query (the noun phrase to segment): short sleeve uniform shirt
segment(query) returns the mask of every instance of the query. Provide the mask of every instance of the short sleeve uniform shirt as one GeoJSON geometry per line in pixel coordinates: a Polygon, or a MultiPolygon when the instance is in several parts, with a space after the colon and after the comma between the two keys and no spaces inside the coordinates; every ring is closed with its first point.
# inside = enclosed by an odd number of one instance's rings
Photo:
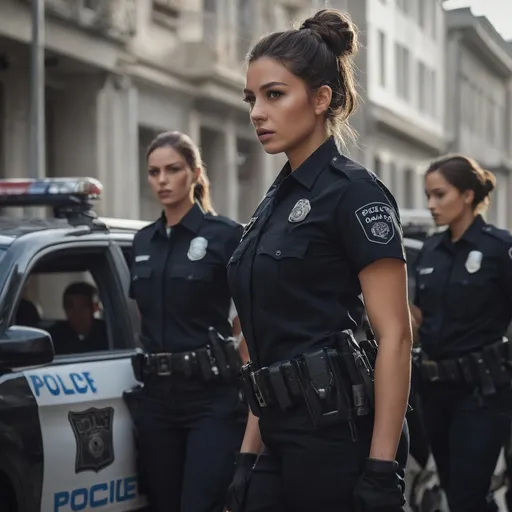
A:
{"type": "Polygon", "coordinates": [[[246,227],[241,241],[230,260],[228,270],[230,289],[239,315],[252,360],[262,366],[293,357],[323,343],[332,333],[345,329],[355,330],[361,323],[363,311],[358,274],[363,268],[382,258],[404,259],[402,235],[395,202],[391,195],[372,173],[339,153],[331,137],[298,168],[292,173],[288,163],[269,190],[246,227]]]}
{"type": "Polygon", "coordinates": [[[204,213],[197,203],[177,225],[167,230],[164,216],[136,234],[133,245],[133,262],[131,270],[130,296],[136,300],[141,316],[143,341],[150,352],[179,352],[193,350],[206,345],[208,341],[208,327],[213,327],[224,336],[232,335],[229,315],[231,300],[226,278],[226,265],[241,237],[243,226],[224,217],[204,213]]]}
{"type": "Polygon", "coordinates": [[[507,232],[486,223],[481,216],[477,216],[460,240],[453,244],[449,229],[426,240],[416,263],[416,291],[413,303],[422,311],[422,323],[419,330],[420,341],[422,348],[428,356],[434,359],[454,358],[476,350],[503,337],[512,318],[512,236],[507,232]]]}

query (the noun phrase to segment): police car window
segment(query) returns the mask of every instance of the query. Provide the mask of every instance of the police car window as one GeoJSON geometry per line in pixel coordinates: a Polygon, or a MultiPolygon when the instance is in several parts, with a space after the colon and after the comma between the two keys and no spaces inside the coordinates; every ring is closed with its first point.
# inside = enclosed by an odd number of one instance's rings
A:
{"type": "Polygon", "coordinates": [[[101,248],[94,251],[81,251],[77,250],[57,251],[43,258],[36,263],[24,285],[13,322],[18,325],[24,325],[46,329],[52,336],[56,355],[68,355],[107,351],[117,347],[112,334],[117,331],[115,323],[117,315],[112,300],[113,286],[109,286],[109,270],[106,266],[106,258],[101,248]]]}

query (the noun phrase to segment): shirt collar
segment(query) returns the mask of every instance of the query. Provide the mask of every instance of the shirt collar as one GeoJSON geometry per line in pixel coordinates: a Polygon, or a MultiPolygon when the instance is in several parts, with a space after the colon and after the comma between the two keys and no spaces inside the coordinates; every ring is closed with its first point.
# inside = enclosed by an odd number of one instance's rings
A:
{"type": "Polygon", "coordinates": [[[279,186],[286,178],[290,176],[309,190],[311,190],[316,180],[321,172],[338,152],[334,139],[335,138],[331,136],[304,161],[295,171],[291,171],[290,163],[287,162],[272,185],[271,190],[279,186]]]}
{"type": "MultiPolygon", "coordinates": [[[[487,224],[481,216],[482,215],[477,215],[473,222],[466,230],[462,236],[460,240],[466,241],[474,245],[478,245],[480,238],[480,234],[483,227],[487,224]]],[[[442,235],[438,239],[435,244],[435,247],[442,243],[448,247],[454,246],[451,240],[451,233],[450,229],[446,229],[442,235]]]]}
{"type": "MultiPolygon", "coordinates": [[[[190,209],[176,226],[183,226],[194,234],[198,232],[199,228],[204,217],[205,213],[199,204],[195,202],[191,209],[190,209]]],[[[166,229],[167,227],[167,223],[165,215],[163,211],[160,218],[155,224],[153,236],[158,235],[168,238],[166,229]]]]}

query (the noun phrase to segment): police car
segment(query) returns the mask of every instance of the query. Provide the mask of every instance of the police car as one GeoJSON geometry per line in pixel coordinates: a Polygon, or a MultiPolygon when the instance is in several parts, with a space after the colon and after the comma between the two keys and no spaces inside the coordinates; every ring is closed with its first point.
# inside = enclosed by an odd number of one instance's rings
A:
{"type": "Polygon", "coordinates": [[[147,504],[138,491],[132,423],[122,393],[136,385],[130,359],[137,347],[138,319],[134,306],[128,298],[130,252],[133,234],[146,223],[96,218],[90,202],[100,197],[102,188],[97,180],[85,178],[39,180],[0,180],[0,208],[24,207],[53,208],[53,216],[28,219],[0,216],[0,512],[61,512],[98,510],[102,512],[140,510],[147,504]],[[100,307],[95,313],[95,322],[104,326],[106,335],[94,351],[80,343],[80,337],[61,354],[48,333],[57,325],[65,325],[68,321],[63,310],[62,294],[68,284],[79,281],[91,284],[97,288],[100,307]]]}

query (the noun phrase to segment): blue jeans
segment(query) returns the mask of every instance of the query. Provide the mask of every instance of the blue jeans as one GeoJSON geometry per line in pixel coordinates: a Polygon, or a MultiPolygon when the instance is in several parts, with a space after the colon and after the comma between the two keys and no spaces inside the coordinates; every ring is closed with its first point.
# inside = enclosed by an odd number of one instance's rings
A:
{"type": "Polygon", "coordinates": [[[463,386],[441,383],[422,384],[422,395],[423,416],[428,437],[437,467],[441,484],[447,496],[451,512],[480,512],[498,510],[489,490],[492,476],[501,450],[509,432],[510,419],[489,405],[474,391],[463,386]]]}
{"type": "Polygon", "coordinates": [[[235,454],[240,448],[245,427],[237,418],[238,392],[235,386],[217,385],[190,389],[167,378],[161,383],[151,383],[145,387],[135,418],[137,430],[140,463],[151,512],[221,512],[225,504],[226,491],[232,479],[234,468],[235,454]]]}

